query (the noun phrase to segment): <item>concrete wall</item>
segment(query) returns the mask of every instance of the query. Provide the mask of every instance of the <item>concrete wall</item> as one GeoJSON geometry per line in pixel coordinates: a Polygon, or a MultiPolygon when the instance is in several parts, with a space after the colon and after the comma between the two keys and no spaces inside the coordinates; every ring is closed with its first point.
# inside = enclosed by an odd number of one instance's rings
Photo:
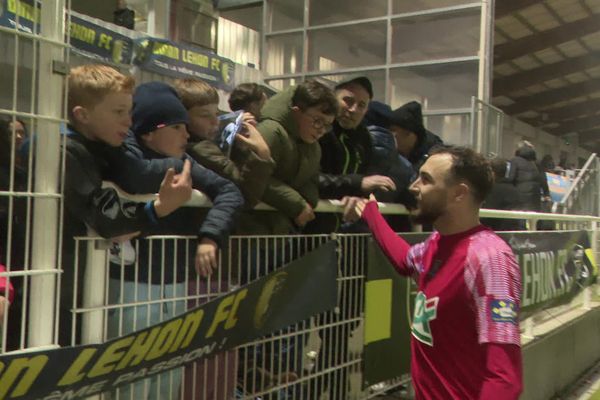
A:
{"type": "Polygon", "coordinates": [[[547,336],[525,346],[523,350],[524,374],[525,385],[521,400],[546,400],[551,398],[577,379],[587,369],[595,364],[600,358],[600,309],[598,307],[552,332],[547,336]]]}

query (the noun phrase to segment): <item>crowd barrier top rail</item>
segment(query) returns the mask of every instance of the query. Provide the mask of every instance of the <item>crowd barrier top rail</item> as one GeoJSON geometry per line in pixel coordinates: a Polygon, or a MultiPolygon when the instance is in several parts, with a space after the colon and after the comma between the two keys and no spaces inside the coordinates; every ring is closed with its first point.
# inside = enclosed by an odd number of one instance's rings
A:
{"type": "MultiPolygon", "coordinates": [[[[491,209],[480,209],[480,217],[535,220],[546,220],[576,222],[600,222],[600,217],[588,215],[581,215],[561,214],[520,211],[497,210],[491,209]]],[[[118,193],[120,197],[133,201],[140,202],[146,202],[156,199],[156,194],[130,194],[125,192],[112,182],[104,181],[103,187],[109,187],[115,189],[118,193]]],[[[341,200],[320,200],[314,211],[324,213],[340,213],[344,211],[341,200]]],[[[209,207],[213,204],[206,195],[199,191],[193,189],[191,199],[184,205],[190,207],[209,207]]],[[[404,215],[408,215],[409,211],[402,204],[384,203],[378,203],[381,214],[404,215]]],[[[253,209],[260,210],[274,210],[274,208],[264,203],[260,203],[253,209]]]]}

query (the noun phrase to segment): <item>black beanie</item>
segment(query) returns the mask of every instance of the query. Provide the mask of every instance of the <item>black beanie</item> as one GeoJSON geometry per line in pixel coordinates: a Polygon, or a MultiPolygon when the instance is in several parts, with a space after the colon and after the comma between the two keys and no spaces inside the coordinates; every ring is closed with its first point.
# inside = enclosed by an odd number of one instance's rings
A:
{"type": "Polygon", "coordinates": [[[132,122],[131,129],[136,136],[143,135],[162,127],[183,123],[187,125],[188,121],[187,111],[181,102],[175,90],[167,84],[160,82],[150,82],[139,85],[136,89],[133,95],[132,122]]]}
{"type": "Polygon", "coordinates": [[[393,119],[393,114],[392,110],[390,106],[384,103],[377,101],[370,101],[367,112],[364,119],[367,125],[373,125],[381,127],[386,129],[390,129],[389,128],[393,119]]]}
{"type": "Polygon", "coordinates": [[[393,117],[391,121],[391,124],[407,130],[416,134],[420,138],[424,137],[426,131],[423,122],[421,106],[417,101],[412,101],[405,104],[393,111],[393,117]]]}

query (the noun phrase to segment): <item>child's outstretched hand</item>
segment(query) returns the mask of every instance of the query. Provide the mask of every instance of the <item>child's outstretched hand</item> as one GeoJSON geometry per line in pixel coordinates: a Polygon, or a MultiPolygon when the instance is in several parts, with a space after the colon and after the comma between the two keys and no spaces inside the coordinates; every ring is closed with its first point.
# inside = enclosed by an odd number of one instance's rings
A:
{"type": "Polygon", "coordinates": [[[247,122],[244,122],[242,134],[236,135],[235,140],[246,145],[249,148],[258,156],[262,159],[266,160],[270,159],[271,155],[270,149],[268,145],[260,133],[255,126],[247,122]]]}
{"type": "Polygon", "coordinates": [[[184,204],[190,199],[192,191],[191,168],[191,164],[189,160],[185,160],[182,172],[177,175],[171,167],[166,173],[159,190],[158,199],[154,201],[154,207],[158,217],[163,217],[171,213],[184,204]]]}
{"type": "Polygon", "coordinates": [[[202,238],[197,247],[195,261],[195,265],[196,271],[200,276],[205,277],[209,276],[218,266],[217,259],[218,246],[216,242],[208,238],[202,238]]]}

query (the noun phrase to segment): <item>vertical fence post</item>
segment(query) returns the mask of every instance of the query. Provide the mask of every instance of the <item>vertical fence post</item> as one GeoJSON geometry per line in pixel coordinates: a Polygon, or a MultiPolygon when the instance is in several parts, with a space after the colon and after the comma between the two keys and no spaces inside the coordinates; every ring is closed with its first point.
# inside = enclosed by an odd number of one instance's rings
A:
{"type": "MultiPolygon", "coordinates": [[[[107,281],[106,277],[108,241],[102,240],[89,240],[86,244],[86,265],[84,275],[82,303],[84,308],[92,308],[104,306],[107,281]]],[[[100,343],[104,338],[104,310],[100,309],[93,311],[86,311],[82,316],[82,344],[100,343]]]]}
{"type": "MultiPolygon", "coordinates": [[[[31,269],[58,269],[58,247],[60,242],[57,236],[59,220],[59,197],[38,197],[34,199],[31,269]]],[[[56,289],[56,274],[32,276],[29,303],[30,309],[28,335],[28,346],[32,347],[52,344],[54,340],[55,302],[58,297],[56,289]]],[[[35,193],[59,195],[60,169],[60,135],[58,122],[43,118],[39,123],[35,146],[35,193]]],[[[39,46],[39,87],[43,86],[43,90],[37,90],[37,104],[40,115],[58,119],[62,117],[62,103],[58,100],[63,92],[64,77],[53,72],[54,63],[64,61],[64,47],[51,43],[45,43],[39,46]]],[[[63,42],[65,37],[64,0],[48,0],[41,3],[40,27],[42,36],[57,42],[63,42]]]]}

